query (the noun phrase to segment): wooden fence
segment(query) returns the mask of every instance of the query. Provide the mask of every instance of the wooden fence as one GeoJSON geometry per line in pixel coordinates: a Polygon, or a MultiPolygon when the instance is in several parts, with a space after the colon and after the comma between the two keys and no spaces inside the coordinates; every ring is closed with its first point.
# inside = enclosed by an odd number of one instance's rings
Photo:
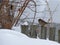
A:
{"type": "Polygon", "coordinates": [[[56,28],[54,27],[50,27],[49,32],[49,40],[55,41],[55,34],[56,28]]]}
{"type": "MultiPolygon", "coordinates": [[[[32,25],[30,26],[30,30],[28,29],[29,27],[28,25],[21,25],[21,30],[22,28],[21,32],[32,38],[37,38],[37,36],[36,29],[39,27],[36,25],[32,25]]],[[[49,35],[48,33],[49,37],[48,39],[54,41],[56,41],[56,36],[59,38],[57,40],[60,44],[60,30],[56,30],[56,27],[50,27],[49,30],[49,35]],[[57,31],[58,34],[56,34],[57,31]]],[[[42,39],[46,39],[47,37],[47,27],[42,27],[41,25],[41,29],[39,38],[42,39]]],[[[40,30],[40,29],[39,28],[39,30],[40,30]]]]}

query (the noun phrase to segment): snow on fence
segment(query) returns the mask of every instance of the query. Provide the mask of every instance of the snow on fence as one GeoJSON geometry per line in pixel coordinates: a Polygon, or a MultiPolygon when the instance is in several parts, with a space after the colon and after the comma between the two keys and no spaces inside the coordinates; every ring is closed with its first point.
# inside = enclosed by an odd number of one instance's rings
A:
{"type": "Polygon", "coordinates": [[[30,30],[28,25],[21,25],[21,29],[23,30],[21,32],[32,38],[37,38],[37,35],[40,39],[47,39],[48,38],[49,40],[56,41],[60,43],[60,30],[56,30],[56,27],[51,27],[49,28],[49,32],[48,35],[49,37],[47,37],[47,27],[43,27],[41,26],[39,27],[37,25],[34,25],[30,27],[30,30]],[[32,29],[32,28],[34,28],[32,29]],[[37,29],[39,29],[37,30],[37,29]],[[40,30],[38,31],[38,30],[40,30]],[[37,32],[39,32],[37,33],[37,32]],[[38,33],[40,33],[38,34],[38,33]],[[41,28],[41,29],[40,29],[41,28]],[[36,30],[37,30],[37,31],[36,30]],[[58,33],[58,34],[57,34],[58,33]]]}

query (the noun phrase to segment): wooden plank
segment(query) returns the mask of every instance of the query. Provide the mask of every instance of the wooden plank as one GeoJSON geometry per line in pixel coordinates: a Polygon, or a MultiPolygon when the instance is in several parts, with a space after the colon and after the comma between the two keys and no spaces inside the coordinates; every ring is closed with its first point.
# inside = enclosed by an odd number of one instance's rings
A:
{"type": "Polygon", "coordinates": [[[55,34],[56,28],[54,27],[50,27],[49,34],[49,40],[55,41],[55,34]]]}
{"type": "Polygon", "coordinates": [[[22,31],[21,32],[32,38],[37,38],[37,34],[36,31],[37,25],[31,25],[30,30],[27,29],[29,28],[28,25],[21,25],[22,31]]]}
{"type": "Polygon", "coordinates": [[[25,34],[26,34],[27,29],[28,31],[28,26],[26,25],[21,25],[21,30],[22,28],[21,32],[25,34]]]}
{"type": "Polygon", "coordinates": [[[46,27],[42,27],[41,25],[41,37],[40,38],[42,39],[46,39],[47,32],[47,28],[46,27]]]}
{"type": "Polygon", "coordinates": [[[36,29],[37,29],[37,25],[31,25],[30,29],[31,31],[31,37],[33,38],[37,38],[37,34],[36,29]]]}
{"type": "Polygon", "coordinates": [[[60,30],[58,30],[58,41],[60,44],[60,30]]]}

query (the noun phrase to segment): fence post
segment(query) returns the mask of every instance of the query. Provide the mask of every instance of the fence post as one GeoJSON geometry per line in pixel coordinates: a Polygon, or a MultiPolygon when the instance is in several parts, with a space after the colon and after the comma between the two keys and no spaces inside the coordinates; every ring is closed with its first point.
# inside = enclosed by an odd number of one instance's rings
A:
{"type": "Polygon", "coordinates": [[[55,41],[55,34],[56,28],[54,27],[50,27],[49,32],[49,40],[55,41]]]}
{"type": "Polygon", "coordinates": [[[46,39],[47,32],[47,28],[42,26],[41,27],[41,37],[39,38],[44,39],[46,39]]]}
{"type": "Polygon", "coordinates": [[[60,30],[58,30],[58,41],[60,44],[60,30]]]}

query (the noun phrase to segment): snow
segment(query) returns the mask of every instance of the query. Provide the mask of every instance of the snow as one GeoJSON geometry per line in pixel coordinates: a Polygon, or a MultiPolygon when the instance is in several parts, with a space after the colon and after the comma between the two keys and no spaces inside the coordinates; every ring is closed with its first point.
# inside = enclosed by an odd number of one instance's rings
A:
{"type": "Polygon", "coordinates": [[[21,25],[28,25],[28,22],[25,22],[21,25]]]}
{"type": "Polygon", "coordinates": [[[16,31],[21,32],[21,25],[17,26],[13,26],[12,29],[12,30],[16,31]]]}
{"type": "Polygon", "coordinates": [[[23,34],[19,32],[7,29],[0,29],[0,45],[60,45],[60,44],[59,44],[56,42],[51,41],[47,40],[38,39],[34,39],[30,38],[23,34]]]}

